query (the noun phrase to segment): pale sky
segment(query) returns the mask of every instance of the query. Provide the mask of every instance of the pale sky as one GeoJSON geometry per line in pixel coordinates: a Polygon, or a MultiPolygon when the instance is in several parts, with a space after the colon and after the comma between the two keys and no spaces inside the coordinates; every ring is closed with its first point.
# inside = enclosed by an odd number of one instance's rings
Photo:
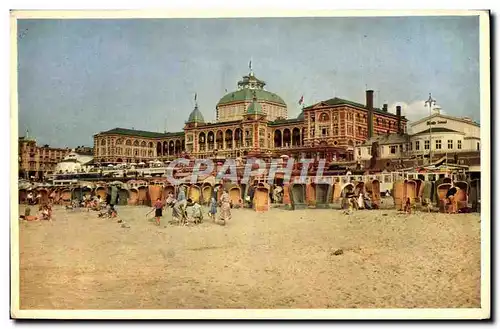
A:
{"type": "Polygon", "coordinates": [[[237,81],[248,72],[248,64],[251,59],[254,74],[267,83],[266,89],[281,96],[287,104],[290,117],[296,117],[300,111],[298,101],[303,94],[306,106],[335,96],[365,104],[365,87],[375,90],[375,105],[390,104],[390,111],[395,113],[395,104],[403,104],[403,115],[416,120],[429,112],[422,106],[430,92],[447,114],[470,117],[479,122],[480,113],[479,68],[479,17],[456,17],[342,18],[282,18],[91,20],[18,20],[18,59],[19,133],[24,136],[26,129],[42,144],[60,147],[93,144],[93,134],[117,127],[154,131],[170,131],[181,131],[194,105],[194,93],[198,94],[199,108],[207,121],[214,120],[216,103],[226,92],[235,90],[237,81]]]}

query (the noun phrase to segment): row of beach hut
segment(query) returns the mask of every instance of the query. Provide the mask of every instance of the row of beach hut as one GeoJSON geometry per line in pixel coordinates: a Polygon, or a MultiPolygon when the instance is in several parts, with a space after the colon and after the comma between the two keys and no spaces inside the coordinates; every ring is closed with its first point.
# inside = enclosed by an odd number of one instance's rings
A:
{"type": "Polygon", "coordinates": [[[437,181],[407,180],[401,180],[394,182],[393,193],[395,208],[402,211],[408,199],[412,205],[423,205],[430,202],[433,205],[439,206],[440,211],[444,212],[445,202],[446,196],[449,190],[453,187],[458,187],[455,197],[458,202],[458,208],[466,208],[471,205],[473,211],[479,211],[480,201],[480,180],[473,180],[469,182],[463,181],[458,181],[452,182],[451,178],[443,178],[437,181]]]}
{"type": "MultiPolygon", "coordinates": [[[[69,204],[73,199],[81,200],[87,196],[99,196],[103,201],[111,191],[110,186],[115,185],[118,189],[118,205],[150,205],[157,199],[165,200],[170,192],[176,197],[178,189],[164,180],[155,180],[148,182],[141,180],[131,180],[126,183],[117,181],[108,184],[103,182],[91,183],[82,183],[73,186],[55,187],[40,187],[32,189],[33,195],[41,195],[40,203],[48,203],[50,196],[56,204],[69,204]]],[[[349,195],[369,194],[373,204],[380,206],[381,200],[380,182],[376,179],[366,182],[350,182],[346,183],[312,182],[305,183],[297,181],[283,186],[283,198],[282,203],[290,209],[313,208],[327,208],[349,195]]],[[[394,182],[392,193],[396,209],[402,210],[408,198],[412,204],[421,204],[428,200],[439,206],[452,186],[460,187],[457,197],[459,202],[459,207],[466,207],[470,201],[474,208],[480,200],[480,181],[464,182],[452,182],[448,177],[435,182],[416,180],[402,180],[394,182]]],[[[209,205],[212,196],[219,200],[224,189],[228,191],[233,207],[242,207],[248,194],[248,184],[237,184],[216,182],[214,177],[210,176],[204,180],[195,184],[184,184],[187,191],[187,197],[203,205],[209,205]],[[213,194],[217,189],[217,195],[213,194]]],[[[267,211],[270,207],[270,196],[271,188],[264,179],[258,180],[254,193],[253,205],[256,211],[267,211]]],[[[26,203],[29,189],[21,188],[19,192],[19,203],[26,203]]]]}

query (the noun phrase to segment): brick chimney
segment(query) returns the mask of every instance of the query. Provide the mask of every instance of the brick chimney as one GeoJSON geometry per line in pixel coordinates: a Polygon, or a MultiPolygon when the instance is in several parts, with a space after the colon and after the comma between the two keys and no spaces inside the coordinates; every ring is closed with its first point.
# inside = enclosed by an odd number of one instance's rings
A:
{"type": "Polygon", "coordinates": [[[374,137],[373,136],[373,111],[374,113],[373,104],[373,97],[374,91],[372,90],[367,90],[366,93],[366,107],[368,111],[368,126],[367,124],[368,132],[368,138],[374,137]]]}
{"type": "Polygon", "coordinates": [[[381,109],[385,112],[388,112],[388,104],[383,104],[383,108],[381,109]]]}
{"type": "Polygon", "coordinates": [[[402,135],[401,118],[401,106],[397,105],[399,106],[396,106],[397,125],[397,130],[398,134],[402,135]]]}

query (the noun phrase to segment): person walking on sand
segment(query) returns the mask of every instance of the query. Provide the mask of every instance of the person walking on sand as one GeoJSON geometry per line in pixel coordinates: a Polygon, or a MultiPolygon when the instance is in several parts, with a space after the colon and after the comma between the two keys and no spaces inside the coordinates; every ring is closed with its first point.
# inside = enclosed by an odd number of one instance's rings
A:
{"type": "Polygon", "coordinates": [[[224,222],[231,219],[231,204],[229,195],[227,190],[225,189],[224,189],[220,200],[221,202],[221,213],[220,220],[224,222]]]}
{"type": "Polygon", "coordinates": [[[217,201],[215,197],[212,197],[210,202],[209,217],[210,217],[215,220],[217,211],[217,201]]]}
{"type": "Polygon", "coordinates": [[[154,203],[153,208],[155,211],[155,222],[157,226],[160,226],[160,220],[162,216],[162,211],[165,205],[164,204],[161,200],[160,198],[157,198],[156,202],[154,203]]]}
{"type": "Polygon", "coordinates": [[[185,198],[179,201],[175,201],[173,204],[172,211],[172,215],[173,219],[177,220],[181,224],[185,224],[187,215],[186,214],[187,201],[185,198]]]}

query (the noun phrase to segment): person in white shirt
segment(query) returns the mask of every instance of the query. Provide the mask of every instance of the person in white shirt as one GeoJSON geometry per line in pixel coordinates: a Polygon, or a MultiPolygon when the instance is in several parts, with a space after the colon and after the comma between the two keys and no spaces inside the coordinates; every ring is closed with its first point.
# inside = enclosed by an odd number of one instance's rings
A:
{"type": "Polygon", "coordinates": [[[27,196],[27,198],[28,204],[32,204],[33,202],[33,193],[30,191],[27,196]]]}
{"type": "Polygon", "coordinates": [[[364,200],[363,195],[361,192],[358,197],[358,201],[357,199],[358,205],[358,209],[364,209],[364,200]]]}

